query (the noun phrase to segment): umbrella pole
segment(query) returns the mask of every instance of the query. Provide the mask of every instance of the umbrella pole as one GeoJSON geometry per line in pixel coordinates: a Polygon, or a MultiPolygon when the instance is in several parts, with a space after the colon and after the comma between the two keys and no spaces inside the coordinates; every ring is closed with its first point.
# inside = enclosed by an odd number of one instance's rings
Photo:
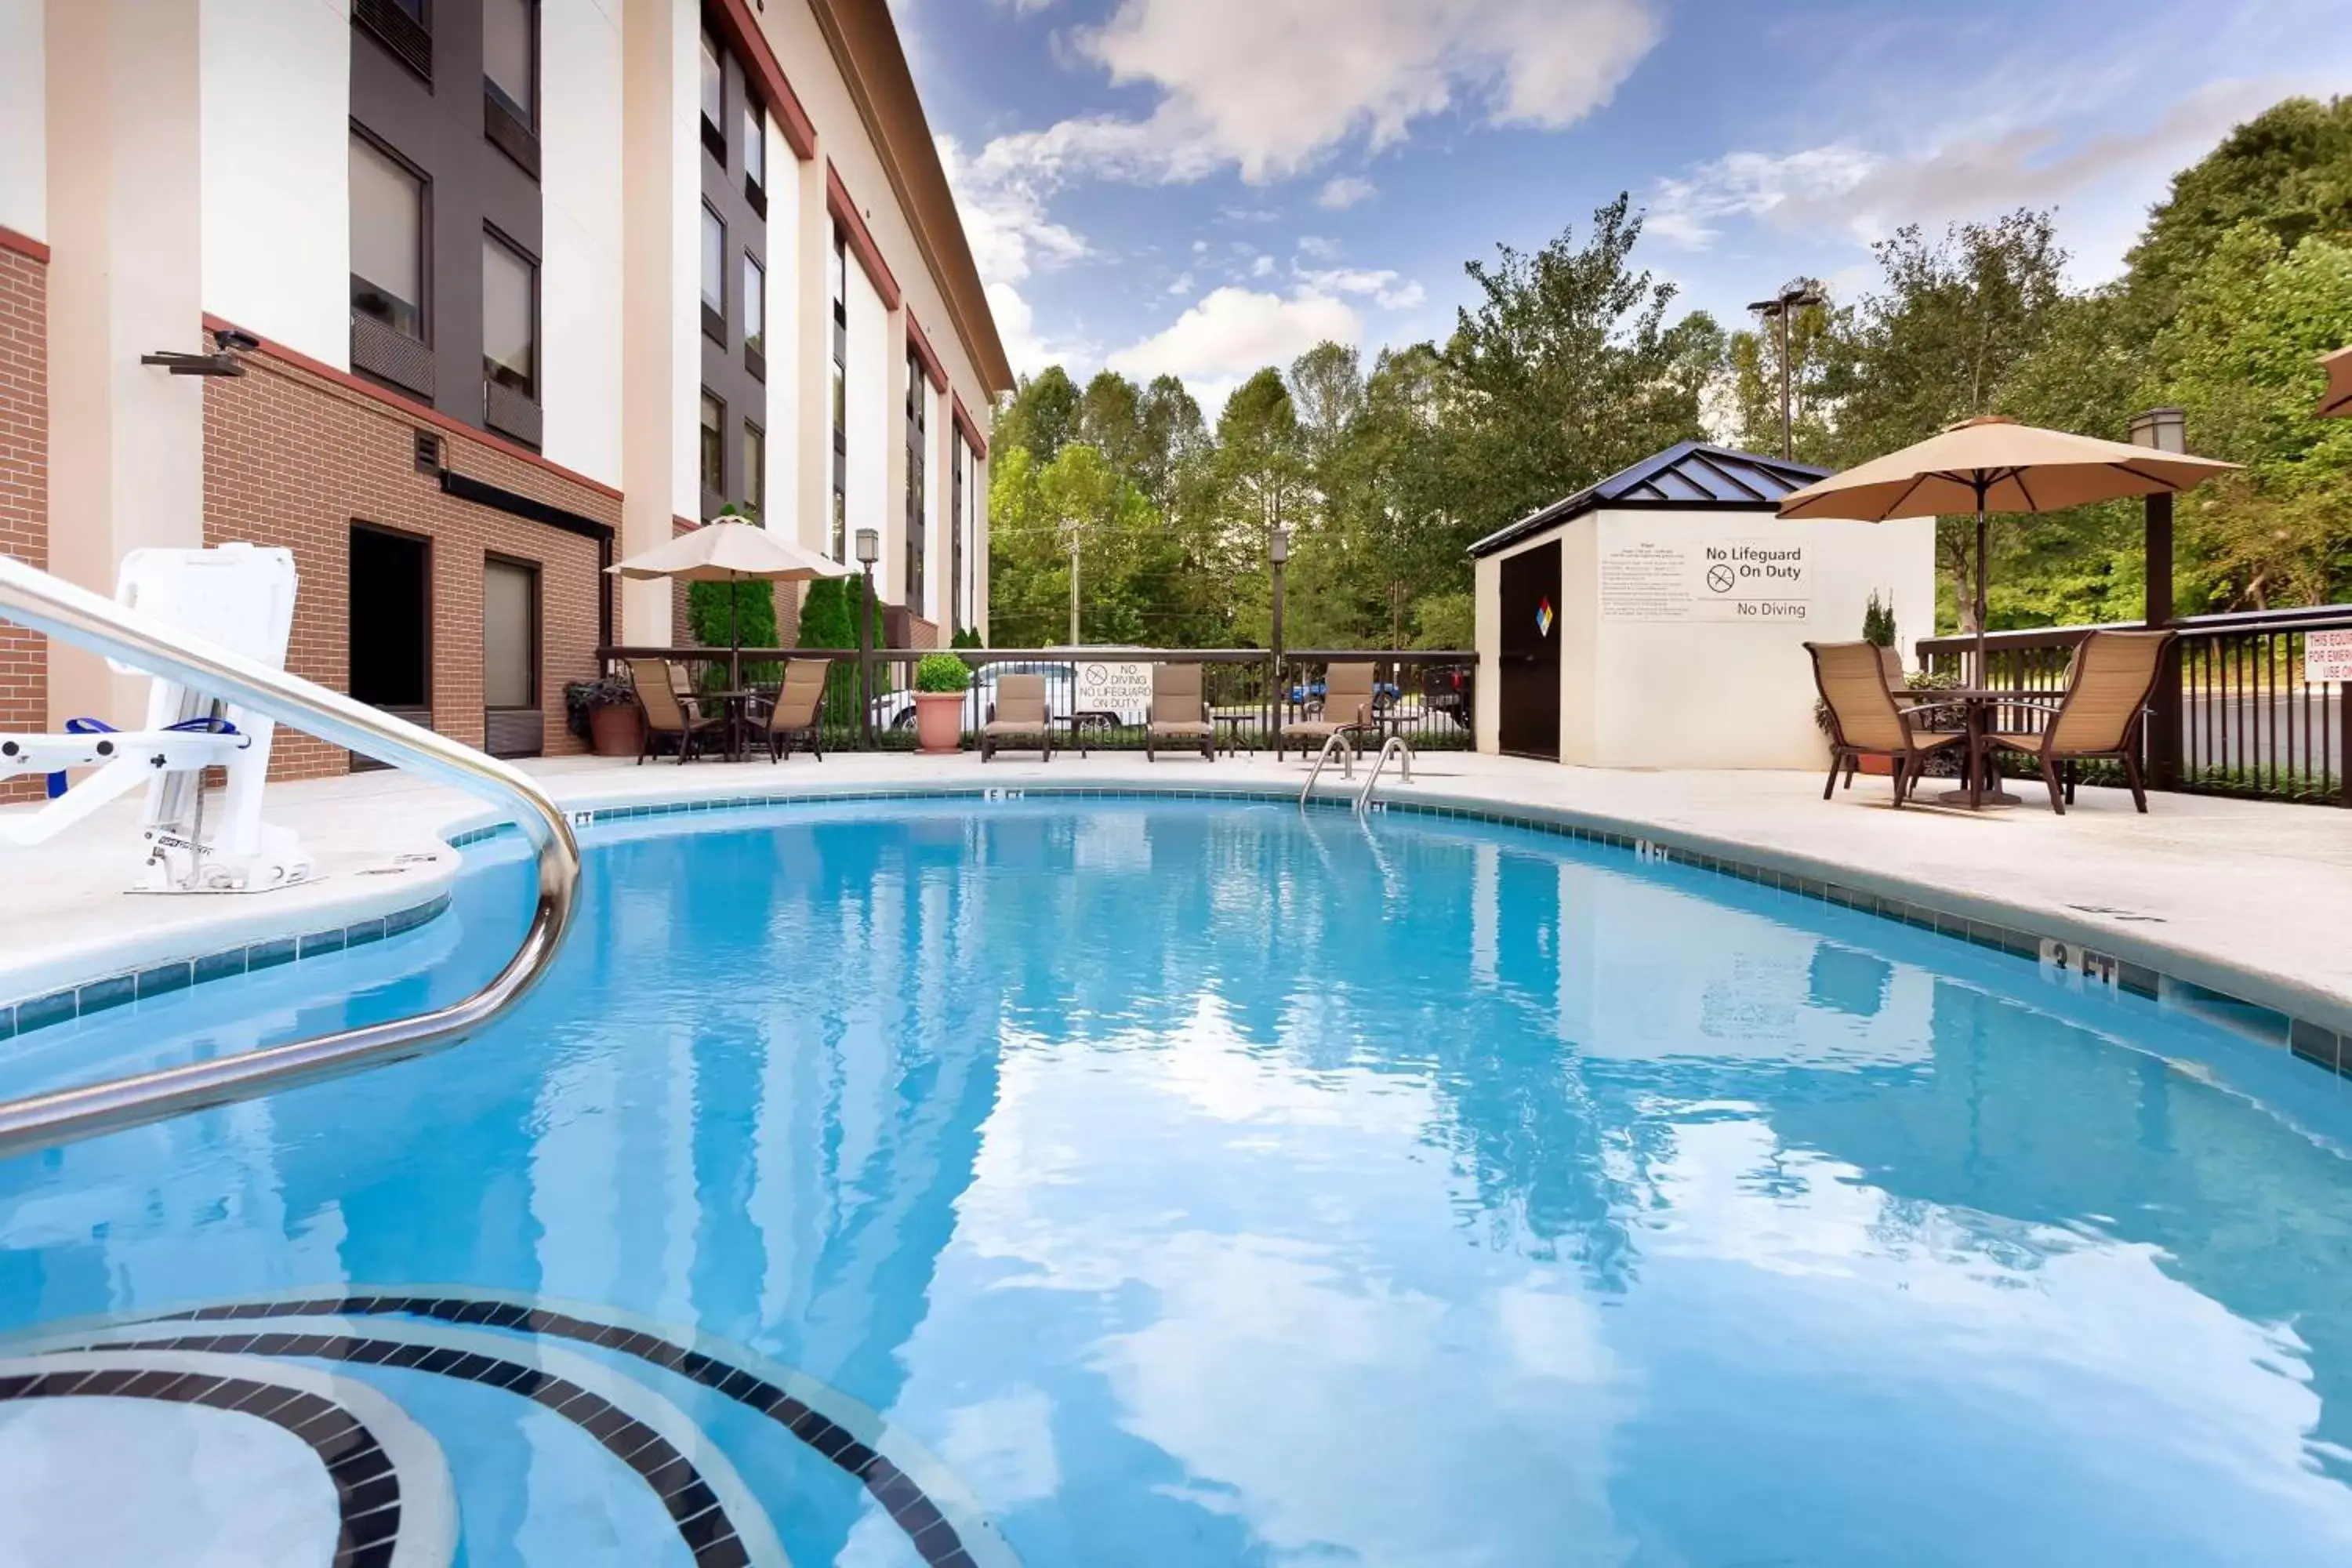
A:
{"type": "Polygon", "coordinates": [[[741,688],[740,663],[740,638],[738,616],[738,602],[740,595],[740,574],[730,573],[730,689],[739,691],[741,688]]]}
{"type": "Polygon", "coordinates": [[[1986,648],[1988,528],[1984,489],[1979,487],[1975,540],[1975,682],[1979,689],[1989,686],[1986,648]]]}

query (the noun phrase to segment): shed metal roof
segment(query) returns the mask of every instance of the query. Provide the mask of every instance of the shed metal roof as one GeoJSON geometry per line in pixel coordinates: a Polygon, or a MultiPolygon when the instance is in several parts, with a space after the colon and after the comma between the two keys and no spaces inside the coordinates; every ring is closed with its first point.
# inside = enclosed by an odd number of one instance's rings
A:
{"type": "Polygon", "coordinates": [[[1829,476],[1831,470],[1701,442],[1684,442],[1639,461],[1586,489],[1543,508],[1475,542],[1468,552],[1475,557],[1491,554],[1513,543],[1600,508],[1722,508],[1771,511],[1786,495],[1829,476]]]}

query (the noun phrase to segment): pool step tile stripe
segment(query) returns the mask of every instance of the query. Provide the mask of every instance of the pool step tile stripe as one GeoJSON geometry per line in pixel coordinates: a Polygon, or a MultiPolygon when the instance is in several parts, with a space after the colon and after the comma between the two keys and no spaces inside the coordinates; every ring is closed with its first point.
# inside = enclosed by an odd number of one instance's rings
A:
{"type": "Polygon", "coordinates": [[[207,1352],[268,1360],[320,1360],[406,1370],[475,1383],[532,1401],[579,1427],[639,1478],[667,1511],[698,1568],[781,1568],[787,1561],[773,1529],[751,1492],[716,1447],[680,1410],[649,1388],[620,1377],[570,1352],[523,1344],[442,1324],[360,1322],[346,1316],[294,1314],[274,1310],[258,1316],[276,1326],[257,1332],[238,1327],[171,1333],[157,1321],[110,1331],[72,1348],[89,1353],[207,1352]]]}
{"type": "MultiPolygon", "coordinates": [[[[763,1376],[663,1335],[521,1302],[457,1296],[358,1293],[259,1303],[226,1303],[154,1318],[151,1323],[264,1321],[299,1317],[359,1319],[407,1316],[598,1345],[677,1374],[766,1416],[827,1460],[856,1479],[887,1511],[932,1568],[979,1568],[966,1535],[915,1478],[844,1425],[763,1376]]],[[[276,1342],[270,1335],[257,1335],[255,1345],[276,1342]]]]}
{"type": "MultiPolygon", "coordinates": [[[[446,1568],[455,1555],[456,1503],[445,1460],[428,1436],[378,1393],[351,1380],[279,1365],[263,1357],[196,1352],[194,1346],[104,1347],[0,1362],[0,1402],[61,1398],[112,1398],[191,1405],[248,1415],[278,1426],[310,1447],[337,1494],[339,1530],[331,1568],[446,1568]]],[[[136,1477],[124,1477],[121,1489],[135,1489],[136,1477]]]]}

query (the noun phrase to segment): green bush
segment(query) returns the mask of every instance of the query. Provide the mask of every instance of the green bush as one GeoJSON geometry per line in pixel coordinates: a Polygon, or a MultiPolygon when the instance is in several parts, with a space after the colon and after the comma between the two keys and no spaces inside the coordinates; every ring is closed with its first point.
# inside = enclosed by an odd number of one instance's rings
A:
{"type": "MultiPolygon", "coordinates": [[[[854,650],[858,646],[857,614],[863,593],[862,579],[854,577],[814,580],[808,584],[802,605],[797,646],[807,648],[854,650]]],[[[828,679],[825,710],[828,722],[837,725],[856,725],[860,709],[857,667],[854,659],[836,660],[828,679]]]]}
{"type": "Polygon", "coordinates": [[[917,665],[914,688],[919,692],[961,694],[968,689],[971,679],[971,668],[952,653],[933,653],[925,656],[917,665]]]}
{"type": "Polygon", "coordinates": [[[1885,603],[1877,592],[1873,590],[1867,602],[1862,626],[1862,637],[1864,641],[1879,647],[1894,647],[1897,638],[1897,625],[1891,606],[1885,603]]]}
{"type": "Polygon", "coordinates": [[[978,649],[983,647],[982,637],[977,628],[967,626],[954,632],[950,647],[956,649],[978,649]]]}

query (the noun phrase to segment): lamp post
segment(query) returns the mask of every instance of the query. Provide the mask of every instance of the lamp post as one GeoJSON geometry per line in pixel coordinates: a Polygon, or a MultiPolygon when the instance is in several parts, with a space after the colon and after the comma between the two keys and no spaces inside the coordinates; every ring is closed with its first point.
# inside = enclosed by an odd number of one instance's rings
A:
{"type": "Polygon", "coordinates": [[[1269,532],[1268,555],[1271,575],[1271,623],[1270,631],[1272,721],[1271,730],[1277,750],[1280,744],[1283,710],[1286,694],[1283,682],[1285,573],[1290,543],[1288,529],[1277,524],[1269,532]]]}
{"type": "Polygon", "coordinates": [[[1826,297],[1810,279],[1798,279],[1788,284],[1771,300],[1750,303],[1748,310],[1778,322],[1780,379],[1780,419],[1782,429],[1782,455],[1784,461],[1793,461],[1791,386],[1789,328],[1790,317],[1793,310],[1825,304],[1826,297]]]}
{"type": "Polygon", "coordinates": [[[862,741],[866,750],[873,748],[872,613],[874,603],[873,571],[879,555],[879,534],[874,528],[861,528],[855,533],[855,553],[862,570],[863,586],[857,627],[862,741]]]}
{"type": "MultiPolygon", "coordinates": [[[[2170,625],[2174,618],[2174,496],[2168,491],[2144,497],[2144,625],[2152,630],[2170,625]]],[[[2183,686],[2179,647],[2177,640],[2166,649],[2152,700],[2153,709],[2147,728],[2148,771],[2152,781],[2164,789],[2178,786],[2181,763],[2183,686]]],[[[2130,443],[2168,454],[2186,454],[2185,415],[2179,407],[2158,407],[2136,415],[2128,424],[2130,443]]]]}

